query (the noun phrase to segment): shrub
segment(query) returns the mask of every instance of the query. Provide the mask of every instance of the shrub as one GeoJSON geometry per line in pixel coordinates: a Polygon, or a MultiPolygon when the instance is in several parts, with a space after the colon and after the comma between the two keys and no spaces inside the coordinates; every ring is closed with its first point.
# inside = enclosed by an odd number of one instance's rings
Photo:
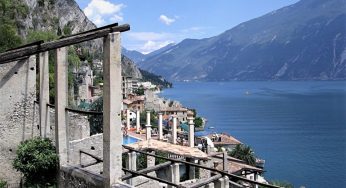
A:
{"type": "Polygon", "coordinates": [[[7,182],[3,180],[0,180],[0,188],[5,188],[7,184],[7,182]]]}
{"type": "Polygon", "coordinates": [[[232,151],[227,154],[230,156],[244,161],[248,164],[254,166],[256,165],[256,160],[255,155],[253,151],[249,146],[242,144],[238,144],[232,151]]]}
{"type": "Polygon", "coordinates": [[[24,176],[25,184],[28,186],[41,186],[45,187],[47,186],[54,185],[56,181],[56,173],[58,169],[58,156],[56,153],[55,148],[52,143],[49,139],[34,138],[34,139],[27,140],[21,143],[18,147],[16,154],[16,158],[14,159],[13,166],[16,170],[20,171],[24,176]]]}

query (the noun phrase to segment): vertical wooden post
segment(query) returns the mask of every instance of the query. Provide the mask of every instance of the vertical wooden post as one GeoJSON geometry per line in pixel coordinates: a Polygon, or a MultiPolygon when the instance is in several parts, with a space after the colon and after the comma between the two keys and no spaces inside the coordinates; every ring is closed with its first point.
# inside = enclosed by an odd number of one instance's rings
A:
{"type": "Polygon", "coordinates": [[[39,54],[39,63],[40,91],[39,105],[40,115],[40,136],[43,137],[47,137],[47,132],[51,131],[50,130],[49,121],[49,108],[47,107],[47,103],[49,103],[49,63],[48,59],[49,55],[48,51],[39,54]]]}
{"type": "Polygon", "coordinates": [[[67,105],[68,84],[67,79],[68,64],[67,59],[67,52],[66,47],[55,49],[55,56],[56,60],[55,65],[55,126],[56,146],[57,152],[59,155],[59,160],[60,166],[67,164],[68,160],[67,152],[68,152],[67,144],[68,142],[66,120],[66,113],[65,109],[67,105]]]}
{"type": "Polygon", "coordinates": [[[121,74],[121,57],[120,34],[119,32],[115,32],[107,35],[104,39],[104,59],[103,66],[104,80],[103,103],[103,166],[104,184],[107,188],[121,181],[122,171],[122,140],[121,121],[121,112],[122,94],[121,85],[122,81],[121,74]]]}

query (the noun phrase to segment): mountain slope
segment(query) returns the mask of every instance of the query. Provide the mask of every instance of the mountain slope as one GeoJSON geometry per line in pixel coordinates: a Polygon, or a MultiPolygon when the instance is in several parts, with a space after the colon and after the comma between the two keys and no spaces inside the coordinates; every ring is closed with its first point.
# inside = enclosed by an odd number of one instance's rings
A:
{"type": "Polygon", "coordinates": [[[320,79],[325,80],[332,79],[346,79],[346,0],[303,0],[295,4],[272,12],[268,14],[241,24],[215,37],[199,40],[187,39],[169,49],[151,57],[139,64],[140,68],[164,75],[173,80],[197,79],[210,80],[275,80],[320,79]]]}

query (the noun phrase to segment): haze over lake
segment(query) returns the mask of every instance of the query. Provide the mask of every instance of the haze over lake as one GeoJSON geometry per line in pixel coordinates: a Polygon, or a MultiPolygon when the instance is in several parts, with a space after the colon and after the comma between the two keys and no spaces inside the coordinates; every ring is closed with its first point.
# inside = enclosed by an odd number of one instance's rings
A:
{"type": "Polygon", "coordinates": [[[257,82],[235,81],[233,82],[180,82],[174,83],[174,88],[164,90],[161,95],[168,98],[180,101],[187,107],[196,108],[199,115],[208,119],[208,126],[213,126],[216,132],[226,132],[234,136],[242,142],[251,146],[257,156],[266,160],[265,169],[265,176],[267,180],[286,180],[293,183],[295,187],[304,186],[308,188],[342,187],[346,185],[346,104],[346,81],[288,81],[261,81],[257,82]]]}

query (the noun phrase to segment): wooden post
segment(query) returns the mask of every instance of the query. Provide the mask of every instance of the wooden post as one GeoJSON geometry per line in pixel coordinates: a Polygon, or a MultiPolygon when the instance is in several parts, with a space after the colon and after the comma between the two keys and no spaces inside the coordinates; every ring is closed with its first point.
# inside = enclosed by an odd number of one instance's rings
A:
{"type": "Polygon", "coordinates": [[[68,150],[67,146],[68,142],[68,136],[66,122],[66,113],[65,109],[67,106],[68,83],[67,81],[68,77],[67,76],[68,68],[67,55],[67,51],[65,47],[57,49],[56,48],[55,55],[56,60],[55,65],[55,125],[56,145],[56,149],[59,156],[59,160],[60,166],[64,165],[68,163],[68,158],[67,154],[68,150]]]}
{"type": "Polygon", "coordinates": [[[50,132],[49,119],[49,108],[47,107],[47,103],[49,103],[49,63],[48,59],[49,55],[48,51],[39,54],[39,67],[40,87],[40,93],[39,104],[40,116],[39,114],[40,122],[40,136],[43,137],[47,137],[47,133],[50,132]]]}
{"type": "Polygon", "coordinates": [[[121,85],[121,57],[120,34],[119,32],[115,32],[107,35],[104,39],[104,55],[103,70],[104,76],[103,107],[103,165],[104,185],[108,188],[117,183],[121,182],[122,170],[121,172],[122,164],[122,153],[118,151],[122,151],[122,142],[121,119],[121,104],[122,100],[121,85]]]}

